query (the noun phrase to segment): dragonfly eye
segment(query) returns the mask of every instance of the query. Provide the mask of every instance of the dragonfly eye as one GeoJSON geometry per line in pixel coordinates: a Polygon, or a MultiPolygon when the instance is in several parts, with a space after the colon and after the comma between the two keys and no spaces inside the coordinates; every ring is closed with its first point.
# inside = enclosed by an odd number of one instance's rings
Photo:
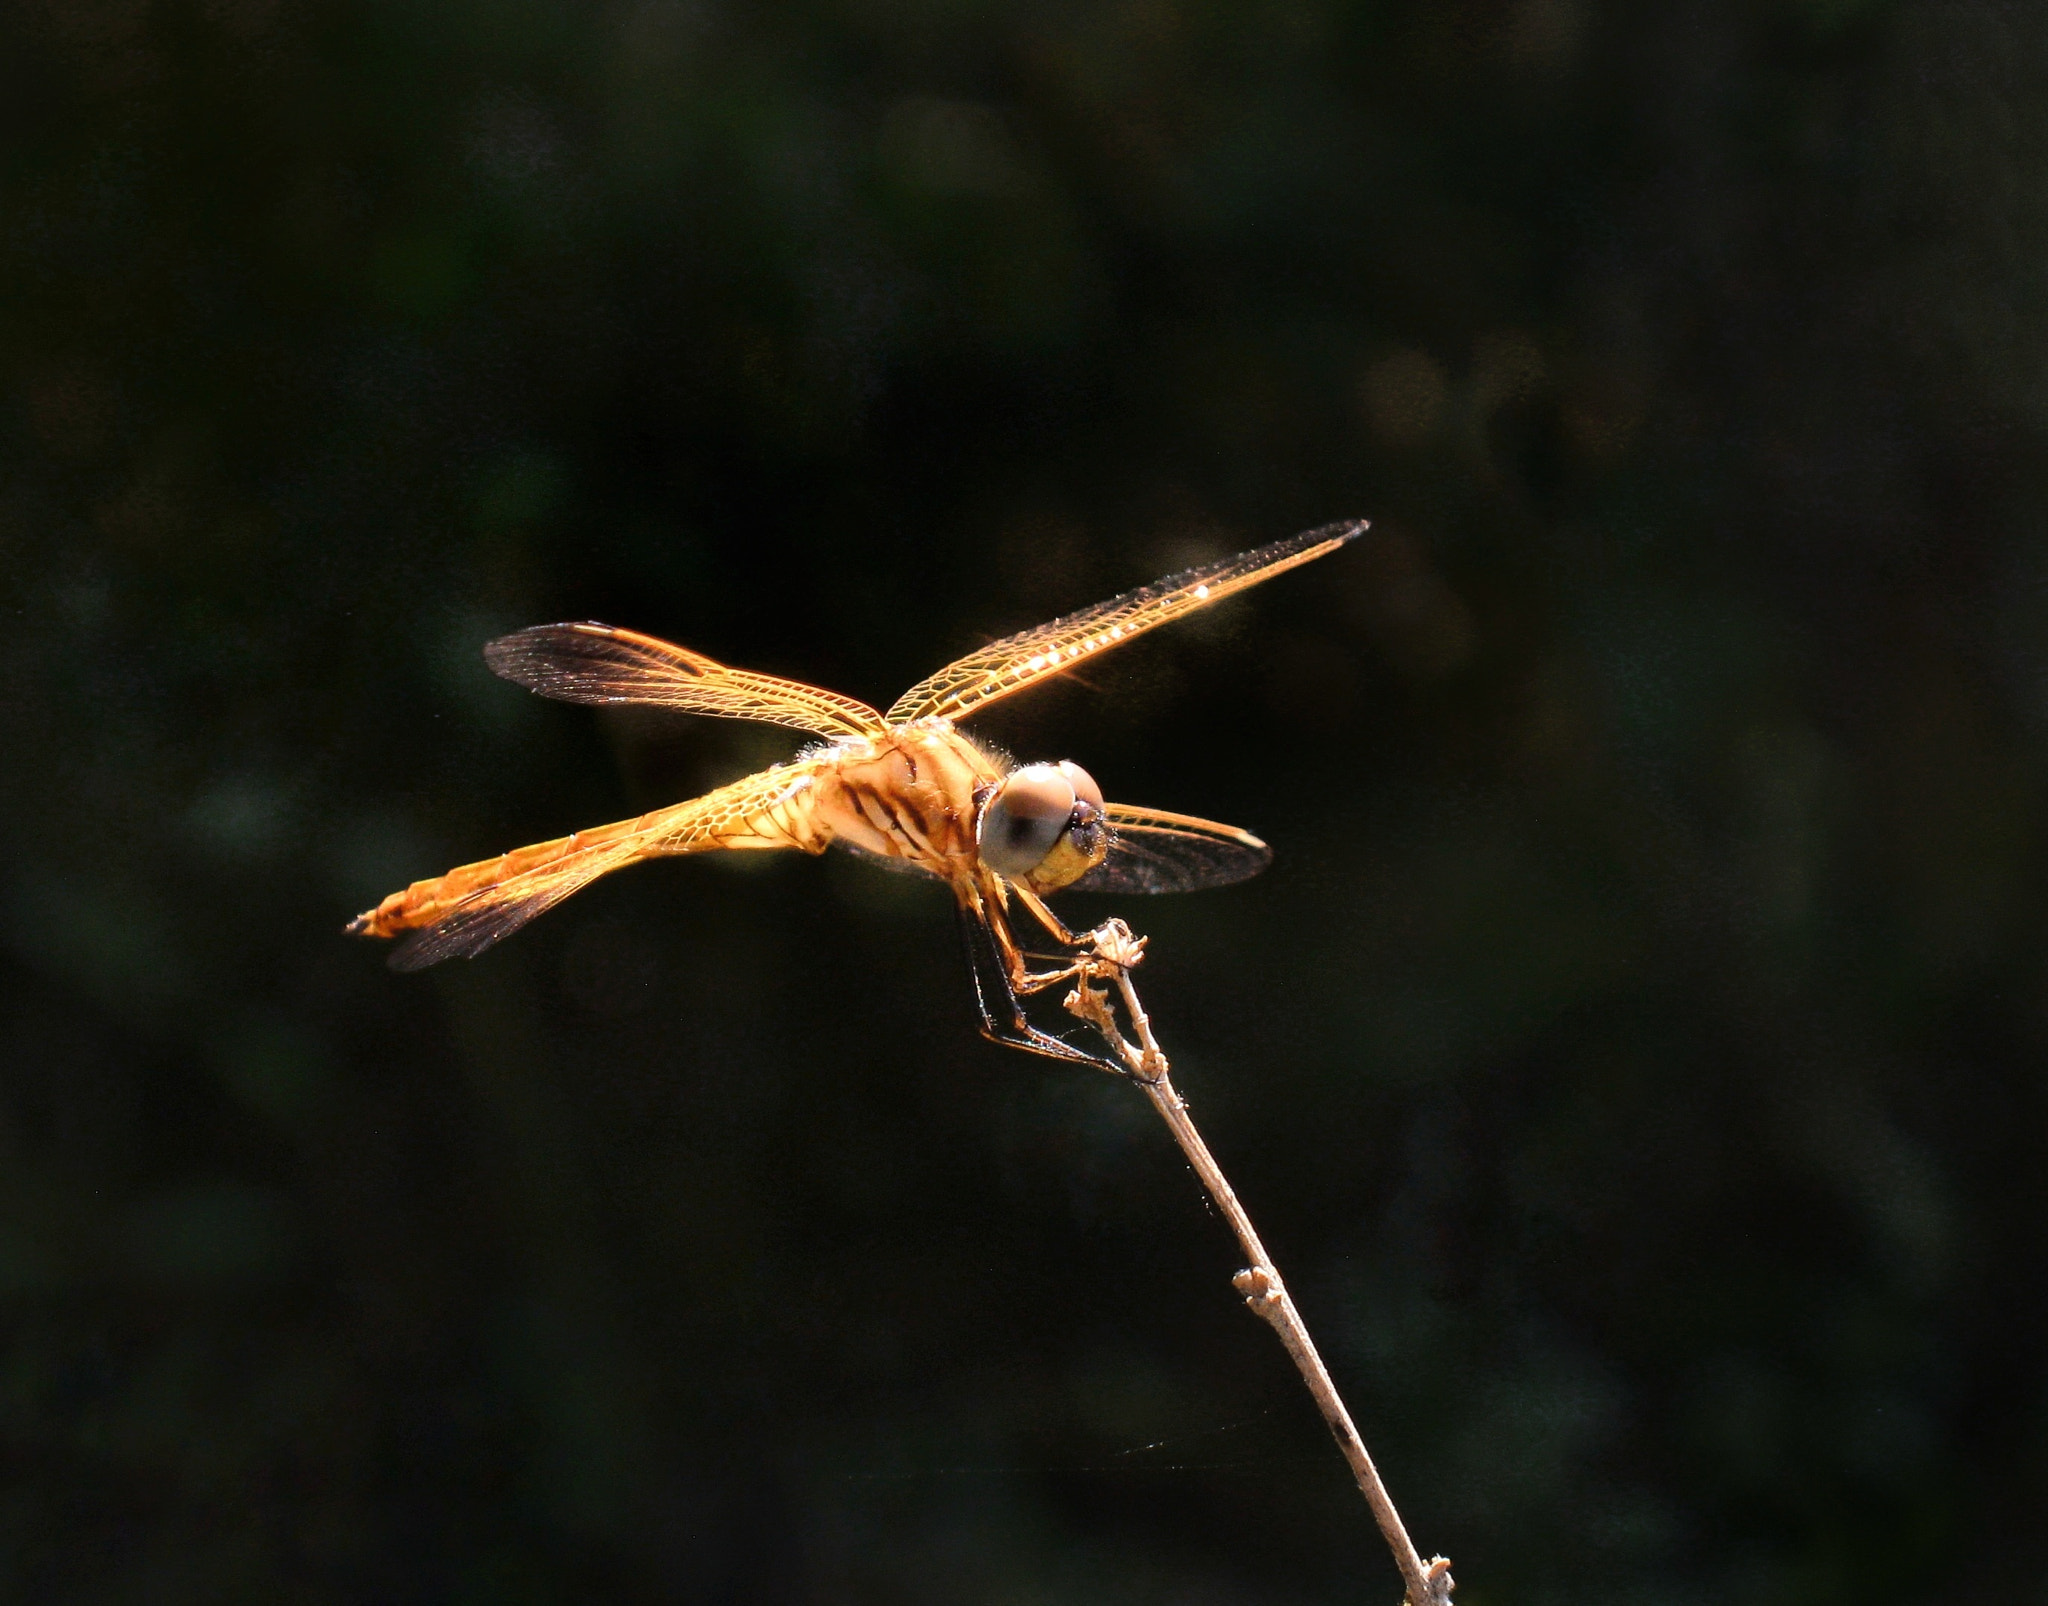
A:
{"type": "Polygon", "coordinates": [[[1108,847],[1101,792],[1087,772],[1069,761],[1029,765],[1012,772],[987,801],[978,826],[981,859],[1001,874],[1043,894],[1067,885],[1101,861],[1108,847]]]}

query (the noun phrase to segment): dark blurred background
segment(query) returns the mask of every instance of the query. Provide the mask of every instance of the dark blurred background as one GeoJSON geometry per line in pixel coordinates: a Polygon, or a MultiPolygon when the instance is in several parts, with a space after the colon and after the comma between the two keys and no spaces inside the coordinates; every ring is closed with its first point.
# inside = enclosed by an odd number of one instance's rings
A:
{"type": "Polygon", "coordinates": [[[478,648],[518,625],[597,616],[883,704],[954,653],[1167,572],[1346,515],[1377,521],[1369,540],[996,710],[979,728],[1024,757],[1073,756],[1116,797],[1243,822],[1276,844],[1272,872],[1240,889],[1113,905],[1154,937],[1145,993],[1199,1117],[1270,1239],[1423,1548],[1456,1558],[1463,1604],[2034,1598],[2048,1554],[2043,1165],[2048,1135],[2048,12],[1992,0],[1357,0],[769,0],[26,0],[0,22],[0,801],[0,1599],[28,1602],[1392,1603],[1399,1580],[1280,1349],[1229,1291],[1235,1249],[1133,1089],[998,1050],[975,1036],[946,895],[831,855],[689,859],[605,880],[479,961],[401,978],[342,923],[416,876],[690,795],[795,750],[777,729],[546,703],[487,674],[478,648]]]}

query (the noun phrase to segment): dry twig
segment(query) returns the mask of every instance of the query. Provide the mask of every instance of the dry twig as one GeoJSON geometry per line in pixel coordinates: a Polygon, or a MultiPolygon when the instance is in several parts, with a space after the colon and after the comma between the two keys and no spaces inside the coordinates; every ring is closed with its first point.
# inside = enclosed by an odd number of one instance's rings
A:
{"type": "Polygon", "coordinates": [[[1250,1264],[1232,1279],[1249,1308],[1273,1328],[1301,1375],[1345,1457],[1404,1578],[1408,1606],[1447,1606],[1454,1586],[1447,1558],[1422,1562],[1278,1272],[1236,1194],[1194,1124],[1185,1103],[1171,1082],[1169,1066],[1131,980],[1130,971],[1142,959],[1146,941],[1117,918],[1087,934],[1092,950],[1078,962],[1075,989],[1063,1000],[1067,1010],[1094,1028],[1158,1110],[1182,1152],[1233,1229],[1250,1264]],[[1104,984],[1114,985],[1136,1041],[1125,1035],[1104,984]]]}

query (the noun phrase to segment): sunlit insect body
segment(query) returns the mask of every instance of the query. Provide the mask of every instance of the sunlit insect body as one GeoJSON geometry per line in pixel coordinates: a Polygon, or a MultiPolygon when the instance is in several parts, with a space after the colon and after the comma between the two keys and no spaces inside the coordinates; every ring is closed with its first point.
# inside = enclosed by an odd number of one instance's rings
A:
{"type": "Polygon", "coordinates": [[[394,894],[350,924],[351,933],[384,938],[412,932],[391,963],[407,970],[482,951],[597,877],[642,859],[722,849],[796,849],[815,854],[834,844],[948,883],[956,896],[984,1032],[999,1042],[1122,1071],[1122,1064],[1043,1032],[1027,1021],[1021,998],[1076,973],[1073,962],[1034,972],[1008,921],[1014,899],[1065,952],[1086,947],[1043,902],[1063,888],[1142,893],[1189,890],[1242,880],[1264,868],[1271,852],[1247,831],[1193,817],[1105,802],[1091,777],[1072,762],[1013,766],[955,728],[966,714],[1180,616],[1325,554],[1364,532],[1363,521],[1321,528],[1148,586],[968,654],[906,692],[885,715],[837,693],[721,665],[690,650],[637,633],[593,623],[538,626],[492,642],[484,651],[492,670],[547,696],[594,704],[641,703],[782,724],[825,738],[796,758],[690,801],[459,868],[394,894]]]}

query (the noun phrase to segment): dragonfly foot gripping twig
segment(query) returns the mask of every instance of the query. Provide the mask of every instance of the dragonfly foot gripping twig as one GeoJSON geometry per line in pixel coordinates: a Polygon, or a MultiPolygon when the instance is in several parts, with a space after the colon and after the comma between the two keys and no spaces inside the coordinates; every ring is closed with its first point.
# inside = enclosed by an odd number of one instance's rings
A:
{"type": "Polygon", "coordinates": [[[1063,1002],[1068,1011],[1094,1028],[1161,1115],[1192,1168],[1236,1234],[1250,1265],[1236,1274],[1232,1283],[1251,1311],[1271,1326],[1296,1366],[1347,1461],[1404,1578],[1408,1606],[1447,1606],[1454,1585],[1448,1560],[1440,1556],[1425,1564],[1411,1541],[1370,1456],[1280,1276],[1236,1194],[1194,1124],[1185,1103],[1172,1084],[1169,1063],[1158,1045],[1129,973],[1142,958],[1146,941],[1117,918],[1087,934],[1090,949],[1079,963],[1075,986],[1063,1002]],[[1136,1041],[1121,1028],[1104,983],[1115,986],[1136,1041]]]}

